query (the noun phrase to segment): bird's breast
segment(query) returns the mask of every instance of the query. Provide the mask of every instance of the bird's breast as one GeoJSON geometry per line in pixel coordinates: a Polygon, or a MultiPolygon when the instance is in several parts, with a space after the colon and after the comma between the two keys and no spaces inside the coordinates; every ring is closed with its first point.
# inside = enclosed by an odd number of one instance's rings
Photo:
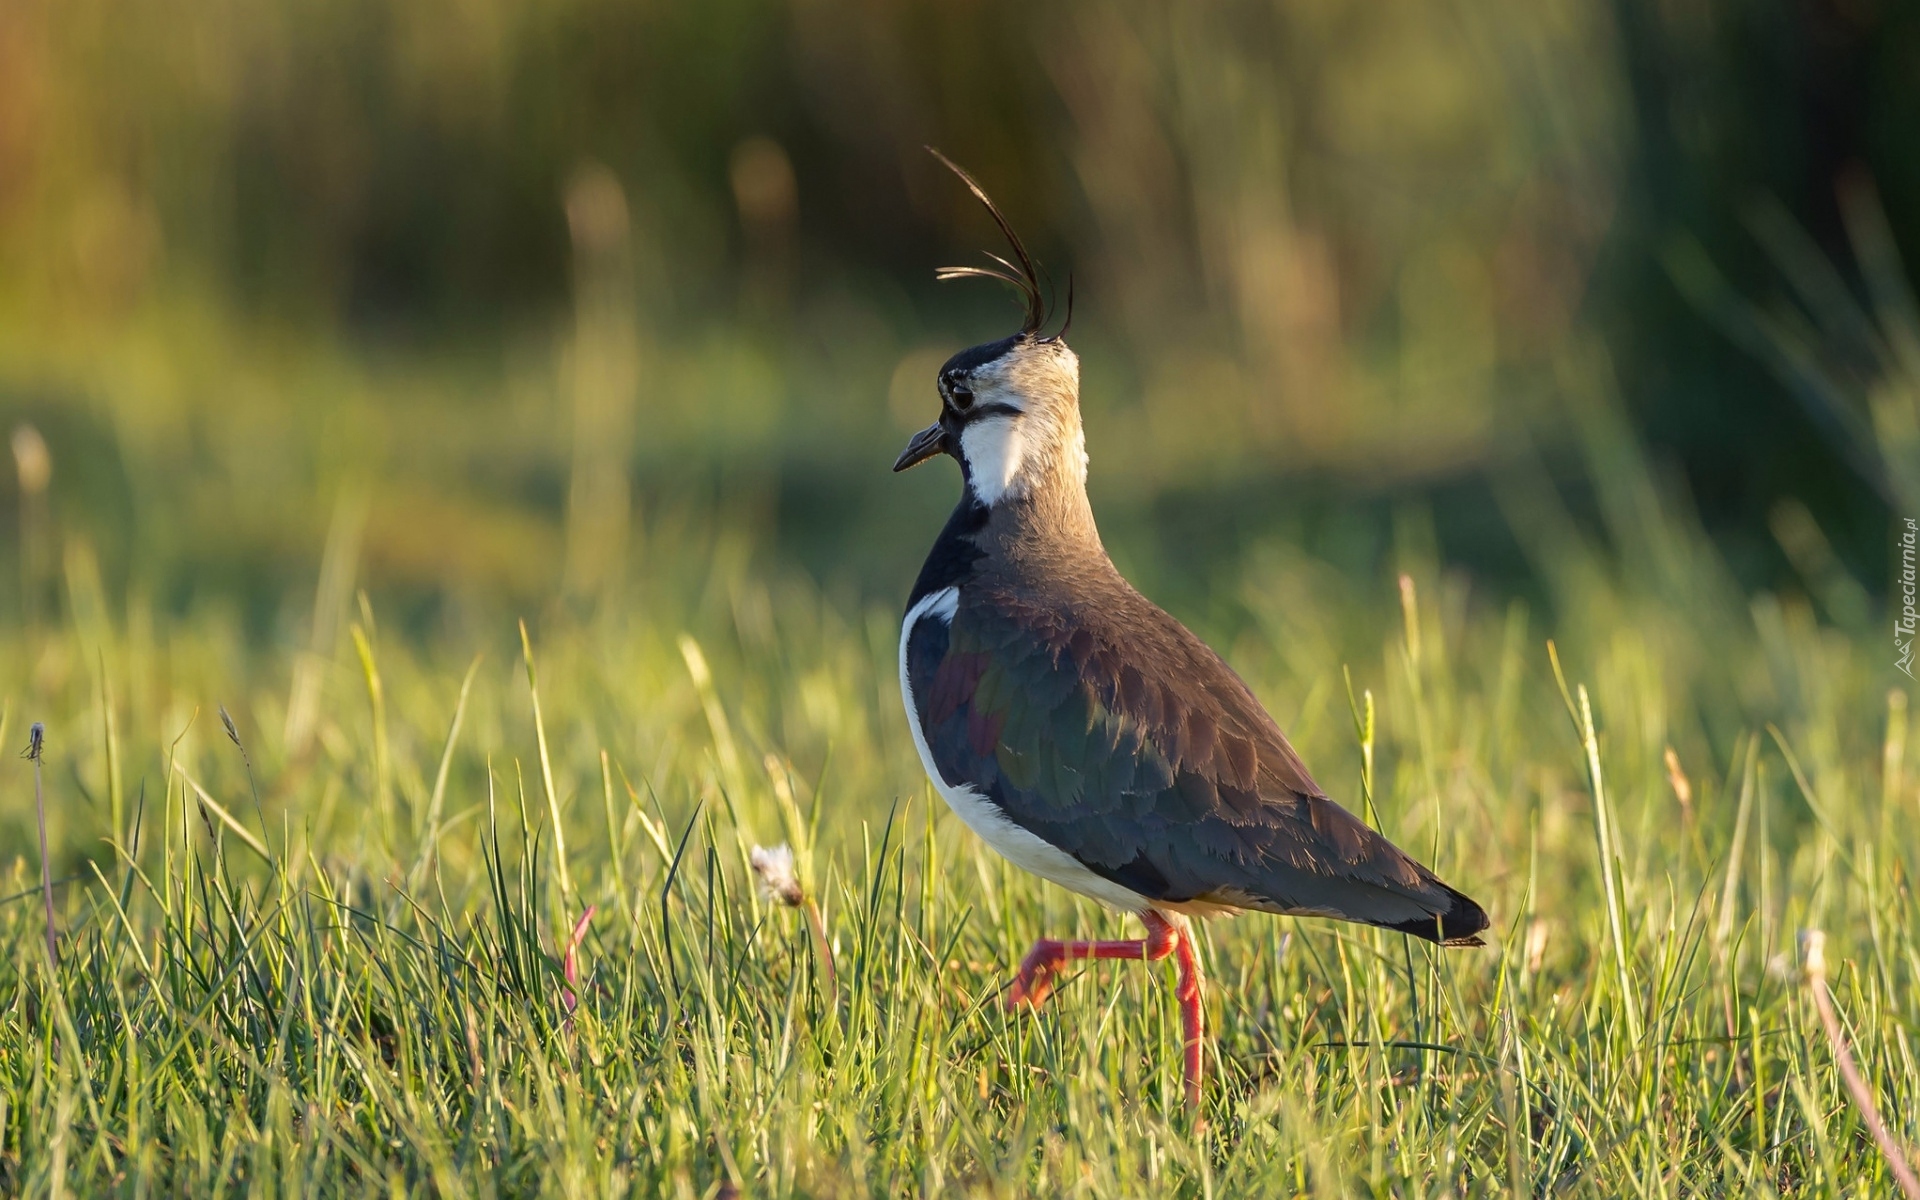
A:
{"type": "MultiPolygon", "coordinates": [[[[960,602],[960,588],[952,586],[925,594],[910,607],[902,624],[899,652],[900,683],[906,719],[924,771],[949,808],[979,837],[1019,868],[1123,911],[1142,912],[1148,905],[1147,898],[1093,872],[1068,853],[1012,820],[975,781],[945,778],[928,741],[928,716],[940,664],[947,658],[952,623],[960,602]]],[[[969,747],[984,757],[991,757],[997,749],[997,729],[987,745],[969,747]]]]}

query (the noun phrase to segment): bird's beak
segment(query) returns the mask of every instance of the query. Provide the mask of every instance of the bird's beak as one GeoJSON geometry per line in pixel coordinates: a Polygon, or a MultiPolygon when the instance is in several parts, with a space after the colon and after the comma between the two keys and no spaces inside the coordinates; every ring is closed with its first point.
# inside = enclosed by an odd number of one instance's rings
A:
{"type": "Polygon", "coordinates": [[[915,434],[894,464],[893,471],[898,472],[906,470],[948,450],[948,441],[946,432],[941,423],[937,422],[915,434]]]}

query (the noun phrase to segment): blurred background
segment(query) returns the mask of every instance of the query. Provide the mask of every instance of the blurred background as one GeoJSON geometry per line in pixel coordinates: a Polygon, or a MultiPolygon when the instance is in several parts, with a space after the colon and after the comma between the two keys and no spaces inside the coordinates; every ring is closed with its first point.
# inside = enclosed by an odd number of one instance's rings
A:
{"type": "MultiPolygon", "coordinates": [[[[1287,586],[1366,596],[1393,615],[1393,577],[1412,558],[1444,566],[1497,606],[1518,597],[1561,617],[1594,580],[1656,577],[1705,547],[1734,613],[1759,589],[1799,598],[1818,621],[1869,631],[1884,619],[1896,518],[1920,511],[1920,351],[1908,266],[1920,253],[1920,6],[1876,0],[1328,0],[1190,5],[780,0],[273,0],[267,3],[7,0],[0,9],[0,406],[15,484],[0,490],[0,612],[157,645],[145,623],[208,619],[232,631],[217,669],[238,679],[256,654],[281,674],[273,723],[298,747],[319,683],[301,684],[301,654],[328,658],[358,618],[428,644],[517,650],[510,621],[697,623],[719,577],[798,578],[848,615],[897,607],[957,488],[951,468],[888,474],[902,439],[934,414],[933,370],[952,350],[1011,331],[1018,307],[989,283],[935,285],[933,268],[1001,248],[990,223],[922,148],[937,144],[985,182],[1075,304],[1096,507],[1117,560],[1153,595],[1214,634],[1248,624],[1247,563],[1276,561],[1287,586]]],[[[53,689],[93,667],[26,638],[13,687],[53,689]]]]}

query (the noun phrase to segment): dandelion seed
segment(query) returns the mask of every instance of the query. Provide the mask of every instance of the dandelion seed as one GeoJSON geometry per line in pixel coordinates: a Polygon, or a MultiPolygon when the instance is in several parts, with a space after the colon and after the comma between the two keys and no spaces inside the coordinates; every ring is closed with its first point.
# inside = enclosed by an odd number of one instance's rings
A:
{"type": "Polygon", "coordinates": [[[793,851],[788,844],[783,843],[770,849],[754,845],[749,857],[750,864],[759,878],[762,895],[785,906],[804,909],[820,961],[824,969],[829,992],[837,992],[837,977],[832,949],[827,937],[822,914],[818,905],[805,892],[798,878],[793,851]]]}
{"type": "Polygon", "coordinates": [[[805,902],[805,894],[798,881],[793,853],[790,846],[784,843],[770,849],[754,845],[750,855],[750,864],[759,877],[762,896],[790,907],[799,907],[805,902]]]}

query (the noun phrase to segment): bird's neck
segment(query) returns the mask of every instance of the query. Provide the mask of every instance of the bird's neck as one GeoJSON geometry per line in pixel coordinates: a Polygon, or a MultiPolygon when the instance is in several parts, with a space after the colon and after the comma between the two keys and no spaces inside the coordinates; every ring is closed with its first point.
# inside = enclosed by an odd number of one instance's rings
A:
{"type": "Polygon", "coordinates": [[[927,595],[949,586],[964,586],[987,578],[1012,587],[1032,586],[1036,581],[1114,570],[1099,537],[1081,475],[1048,472],[1017,495],[1007,495],[991,506],[983,502],[969,485],[926,558],[909,600],[909,608],[927,595]]]}
{"type": "Polygon", "coordinates": [[[1077,423],[1059,436],[1035,444],[1002,485],[975,478],[975,468],[963,460],[965,482],[962,497],[930,551],[912,593],[908,606],[934,591],[987,578],[1018,588],[1045,580],[1114,570],[1102,544],[1086,492],[1086,453],[1077,423]]]}
{"type": "Polygon", "coordinates": [[[1064,558],[1106,558],[1086,491],[1083,468],[1059,456],[1034,464],[1023,488],[1002,497],[989,507],[981,535],[1005,555],[1016,560],[1030,557],[1056,562],[1064,558]]]}
{"type": "Polygon", "coordinates": [[[1002,496],[995,504],[980,507],[978,531],[971,536],[980,553],[976,577],[991,584],[1020,591],[1048,589],[1067,578],[1083,579],[1114,570],[1103,546],[1086,493],[1083,460],[1076,454],[1071,460],[1063,455],[1031,464],[1025,487],[1002,496]]]}
{"type": "Polygon", "coordinates": [[[993,524],[1024,537],[1047,543],[1062,539],[1097,547],[1099,541],[1085,489],[1088,462],[1084,434],[1075,409],[1069,408],[1062,414],[1032,414],[1017,424],[1007,422],[990,423],[962,435],[962,461],[967,499],[986,507],[994,517],[993,524]]]}

